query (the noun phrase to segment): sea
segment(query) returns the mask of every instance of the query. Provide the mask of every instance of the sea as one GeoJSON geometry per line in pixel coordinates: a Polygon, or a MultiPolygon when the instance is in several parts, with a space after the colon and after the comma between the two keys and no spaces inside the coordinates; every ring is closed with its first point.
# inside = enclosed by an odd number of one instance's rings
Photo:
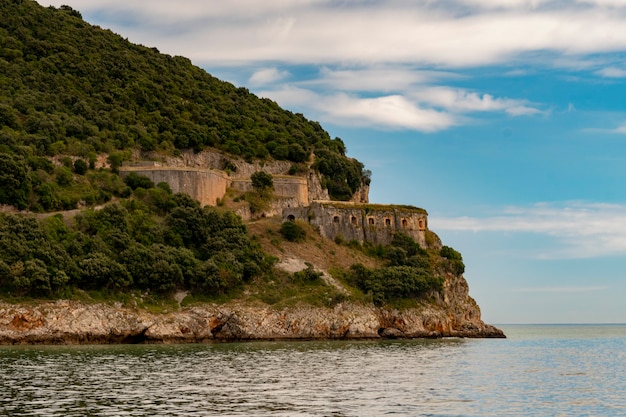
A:
{"type": "Polygon", "coordinates": [[[419,340],[263,342],[178,345],[30,346],[0,346],[0,416],[11,416],[482,416],[626,416],[626,325],[501,325],[508,339],[455,339],[419,340]]]}

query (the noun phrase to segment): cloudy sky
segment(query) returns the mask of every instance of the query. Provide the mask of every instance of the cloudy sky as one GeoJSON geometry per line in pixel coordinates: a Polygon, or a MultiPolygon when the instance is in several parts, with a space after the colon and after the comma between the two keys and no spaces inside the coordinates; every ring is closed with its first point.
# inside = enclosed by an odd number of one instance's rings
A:
{"type": "Polygon", "coordinates": [[[426,208],[430,214],[429,226],[449,245],[463,252],[470,291],[482,307],[484,320],[495,323],[626,322],[626,45],[626,0],[247,0],[174,2],[161,0],[38,0],[43,6],[67,4],[80,11],[86,20],[168,54],[186,56],[213,75],[278,102],[283,107],[321,122],[331,135],[343,138],[350,155],[364,162],[373,172],[371,202],[411,204],[426,208]]]}

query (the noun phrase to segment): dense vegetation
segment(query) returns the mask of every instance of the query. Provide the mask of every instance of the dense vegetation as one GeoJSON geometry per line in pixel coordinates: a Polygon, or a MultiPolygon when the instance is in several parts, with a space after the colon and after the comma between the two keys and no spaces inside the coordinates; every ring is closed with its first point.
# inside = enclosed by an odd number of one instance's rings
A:
{"type": "Polygon", "coordinates": [[[418,298],[430,290],[441,291],[443,283],[442,272],[463,273],[457,269],[462,261],[459,253],[450,247],[444,246],[441,251],[427,251],[408,236],[400,233],[395,235],[390,245],[385,247],[366,245],[363,250],[386,261],[386,266],[376,269],[369,269],[361,264],[355,264],[351,266],[349,278],[352,284],[371,296],[374,303],[380,305],[402,299],[413,299],[418,298]],[[448,259],[445,255],[454,256],[454,259],[448,259]]]}
{"type": "Polygon", "coordinates": [[[127,199],[121,204],[110,204],[100,210],[88,210],[77,216],[69,226],[59,215],[38,220],[31,216],[0,215],[0,292],[17,296],[46,296],[62,294],[71,289],[122,291],[134,289],[166,295],[177,289],[189,290],[194,294],[216,295],[229,292],[269,268],[271,261],[250,238],[240,218],[227,211],[223,213],[211,208],[200,208],[197,202],[182,194],[173,195],[165,183],[149,189],[137,188],[132,199],[127,199]]]}
{"type": "MultiPolygon", "coordinates": [[[[148,178],[132,173],[122,180],[116,169],[137,150],[174,154],[184,149],[202,150],[209,147],[246,160],[271,158],[292,161],[292,173],[301,172],[314,153],[313,167],[323,174],[322,183],[333,199],[346,200],[372,175],[360,162],[347,157],[343,140],[330,137],[319,124],[280,108],[278,104],[216,79],[183,57],[163,55],[156,49],[132,44],[114,33],[83,22],[80,13],[66,6],[45,8],[30,0],[3,0],[0,7],[0,203],[37,212],[52,212],[109,203],[100,209],[91,208],[69,220],[59,215],[38,218],[0,213],[0,293],[16,296],[62,296],[79,289],[116,292],[137,291],[168,295],[177,289],[203,295],[228,294],[260,275],[273,282],[271,260],[249,236],[240,218],[225,210],[202,208],[187,196],[172,193],[167,183],[153,184],[148,178]],[[96,161],[105,154],[111,169],[96,169],[96,161]]],[[[428,291],[442,289],[441,271],[463,273],[461,254],[445,246],[439,254],[426,251],[405,235],[398,235],[389,247],[369,248],[370,254],[384,258],[386,266],[374,270],[356,264],[348,274],[348,281],[379,304],[403,298],[418,298],[428,291]]],[[[254,191],[243,194],[253,212],[262,210],[272,197],[273,181],[269,174],[257,173],[252,178],[254,191]]],[[[290,283],[323,286],[319,273],[310,267],[289,277],[290,283]]],[[[306,241],[306,231],[296,222],[285,222],[279,232],[286,241],[306,241]]]]}
{"type": "MultiPolygon", "coordinates": [[[[45,187],[43,183],[56,182],[62,189],[75,188],[71,181],[57,181],[58,176],[67,176],[67,172],[57,172],[41,158],[62,155],[79,157],[81,161],[93,162],[98,154],[111,154],[113,166],[130,155],[129,150],[136,149],[174,153],[182,149],[192,148],[198,151],[208,146],[248,160],[272,158],[292,161],[296,167],[305,163],[313,151],[316,156],[315,166],[324,176],[324,183],[333,199],[349,199],[364,179],[363,164],[345,156],[345,145],[340,138],[331,139],[318,123],[284,110],[271,100],[258,98],[247,90],[216,79],[183,57],[160,54],[158,50],[133,44],[108,30],[90,25],[81,19],[80,13],[66,6],[45,8],[30,0],[7,0],[0,3],[0,144],[0,164],[8,165],[7,159],[16,161],[12,178],[2,178],[0,202],[38,210],[52,210],[70,205],[70,200],[57,205],[43,203],[47,196],[59,200],[63,192],[45,187]]],[[[71,198],[75,206],[82,198],[71,198]]]]}

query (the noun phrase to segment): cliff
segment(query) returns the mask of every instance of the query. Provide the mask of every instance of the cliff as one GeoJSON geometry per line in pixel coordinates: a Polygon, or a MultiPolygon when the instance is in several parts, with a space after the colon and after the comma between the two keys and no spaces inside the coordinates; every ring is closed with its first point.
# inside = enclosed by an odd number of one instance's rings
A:
{"type": "Polygon", "coordinates": [[[0,304],[0,344],[68,344],[121,343],[191,343],[217,341],[267,340],[290,339],[363,339],[425,337],[505,337],[501,331],[484,323],[470,310],[456,315],[435,306],[400,311],[348,303],[340,304],[332,308],[299,307],[276,309],[267,306],[227,304],[186,308],[176,312],[157,314],[105,304],[90,304],[62,300],[33,306],[0,304]]]}

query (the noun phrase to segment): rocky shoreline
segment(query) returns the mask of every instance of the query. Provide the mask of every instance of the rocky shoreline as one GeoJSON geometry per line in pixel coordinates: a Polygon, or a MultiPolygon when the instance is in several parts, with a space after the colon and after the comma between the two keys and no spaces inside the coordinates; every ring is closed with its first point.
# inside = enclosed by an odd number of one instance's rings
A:
{"type": "Polygon", "coordinates": [[[228,341],[341,339],[420,338],[458,337],[485,338],[505,338],[502,331],[490,325],[485,324],[478,318],[457,316],[438,308],[426,307],[401,311],[349,303],[339,304],[333,308],[301,307],[278,309],[261,305],[207,305],[184,308],[174,312],[159,314],[107,304],[88,304],[75,301],[60,300],[36,305],[13,305],[0,302],[0,345],[47,344],[53,345],[72,344],[159,343],[196,343],[228,341]]]}

